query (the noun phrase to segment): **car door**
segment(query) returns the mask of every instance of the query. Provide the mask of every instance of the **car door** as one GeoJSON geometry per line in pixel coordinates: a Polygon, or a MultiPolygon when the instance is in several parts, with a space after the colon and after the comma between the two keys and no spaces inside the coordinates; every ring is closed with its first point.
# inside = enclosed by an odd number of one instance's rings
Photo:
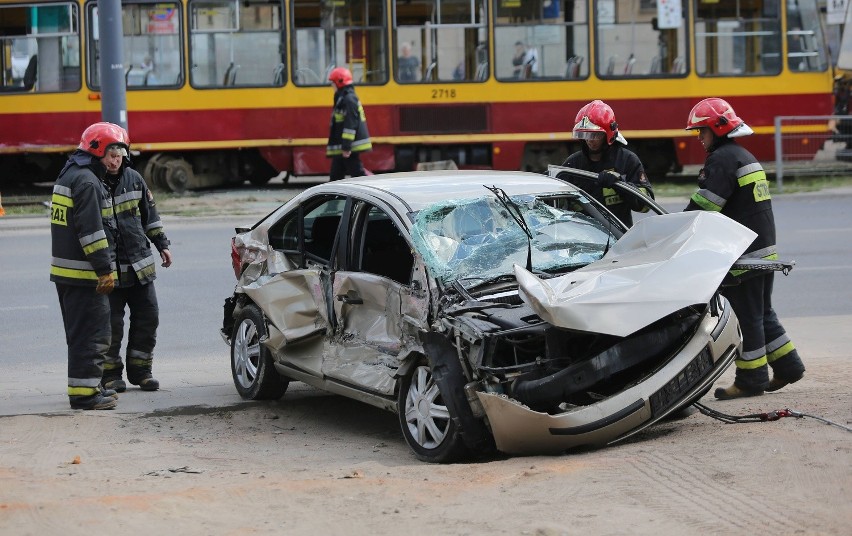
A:
{"type": "Polygon", "coordinates": [[[322,362],[331,325],[329,303],[331,272],[339,225],[343,218],[346,201],[345,196],[323,195],[305,201],[297,210],[270,226],[268,235],[272,258],[269,265],[276,267],[278,272],[243,289],[264,312],[269,321],[269,335],[265,343],[273,352],[278,361],[318,377],[322,376],[322,362]]]}
{"type": "Polygon", "coordinates": [[[326,376],[341,380],[367,390],[387,395],[394,395],[396,369],[412,349],[419,346],[417,332],[426,328],[428,309],[425,272],[417,261],[401,224],[388,211],[366,202],[355,202],[347,230],[348,239],[342,269],[333,274],[333,310],[336,334],[323,363],[323,372],[326,376]]]}

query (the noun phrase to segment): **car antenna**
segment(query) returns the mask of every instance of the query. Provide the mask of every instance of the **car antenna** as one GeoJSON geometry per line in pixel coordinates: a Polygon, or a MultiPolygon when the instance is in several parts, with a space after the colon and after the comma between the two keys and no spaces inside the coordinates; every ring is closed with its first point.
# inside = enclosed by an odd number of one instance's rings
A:
{"type": "Polygon", "coordinates": [[[531,272],[532,270],[532,262],[531,258],[532,248],[532,234],[522,214],[519,206],[507,195],[505,191],[498,187],[494,186],[491,187],[483,186],[494,194],[497,199],[505,208],[522,229],[526,235],[528,240],[528,247],[526,269],[531,272]]]}

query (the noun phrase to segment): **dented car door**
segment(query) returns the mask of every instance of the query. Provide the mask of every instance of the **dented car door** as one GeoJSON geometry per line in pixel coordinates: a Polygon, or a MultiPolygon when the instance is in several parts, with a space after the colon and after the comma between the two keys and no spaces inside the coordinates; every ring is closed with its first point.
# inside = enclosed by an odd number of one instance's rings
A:
{"type": "Polygon", "coordinates": [[[332,289],[334,322],[336,326],[334,343],[330,345],[323,364],[323,375],[351,383],[366,389],[388,395],[394,394],[397,370],[401,362],[417,344],[417,330],[425,327],[428,308],[425,292],[420,291],[425,285],[425,278],[419,279],[417,274],[423,274],[423,270],[414,270],[414,256],[399,227],[384,211],[362,202],[353,209],[353,213],[346,269],[335,272],[332,289]]]}

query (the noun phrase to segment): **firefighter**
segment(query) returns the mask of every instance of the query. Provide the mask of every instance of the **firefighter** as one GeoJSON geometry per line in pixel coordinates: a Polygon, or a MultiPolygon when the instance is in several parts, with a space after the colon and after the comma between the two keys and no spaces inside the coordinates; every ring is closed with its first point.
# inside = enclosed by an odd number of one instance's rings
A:
{"type": "Polygon", "coordinates": [[[111,194],[116,226],[116,255],[119,271],[119,277],[115,290],[109,295],[112,342],[106,354],[102,384],[104,388],[124,392],[127,386],[123,379],[124,366],[121,355],[125,310],[130,312],[126,358],[127,381],[145,391],[157,391],[160,383],[152,376],[152,363],[159,317],[158,303],[154,285],[156,261],[150,246],[152,242],[159,252],[163,268],[172,265],[172,255],[169,249],[170,242],[165,235],[152,193],[148,188],[143,178],[131,165],[127,151],[123,149],[122,158],[108,163],[105,182],[111,194]]]}
{"type": "Polygon", "coordinates": [[[49,279],[56,285],[68,350],[68,396],[72,409],[96,410],[111,409],[117,405],[115,391],[105,391],[101,386],[104,358],[110,343],[108,294],[113,290],[115,283],[114,223],[111,198],[102,180],[106,173],[108,163],[120,160],[119,150],[126,151],[128,146],[127,133],[122,127],[109,123],[95,123],[83,132],[79,146],[70,156],[54,185],[51,207],[52,260],[49,279]]]}
{"type": "Polygon", "coordinates": [[[573,137],[584,140],[581,150],[570,155],[561,165],[598,173],[597,181],[575,176],[570,176],[570,181],[587,192],[604,205],[629,227],[633,224],[631,209],[640,212],[647,212],[649,207],[637,199],[623,200],[613,186],[617,181],[625,181],[635,186],[645,195],[653,199],[653,192],[640,159],[632,152],[626,148],[627,142],[618,130],[618,126],[612,108],[601,100],[594,100],[581,108],[576,115],[573,130],[573,137]]]}
{"type": "Polygon", "coordinates": [[[327,157],[331,157],[330,181],[342,179],[348,174],[353,177],[365,176],[367,173],[360,159],[360,153],[371,150],[372,146],[367,127],[365,112],[355,92],[352,75],[348,69],[341,67],[337,67],[330,72],[328,78],[336,88],[327,149],[327,157]]]}
{"type": "MultiPolygon", "coordinates": [[[[718,98],[707,98],[695,105],[689,115],[686,130],[698,130],[698,137],[707,153],[705,163],[698,176],[698,191],[692,195],[685,210],[704,210],[720,212],[755,232],[757,237],[742,257],[749,259],[777,259],[776,234],[769,187],[764,170],[751,153],[736,143],[735,138],[749,135],[753,132],[726,101],[718,98]]],[[[735,381],[730,387],[716,389],[715,397],[722,400],[759,395],[766,391],[775,391],[802,378],[805,368],[795,348],[778,319],[771,302],[774,272],[744,279],[739,285],[725,288],[723,293],[730,302],[739,319],[743,335],[743,353],[736,361],[735,381]],[[768,371],[769,366],[774,372],[770,382],[768,371]]]]}

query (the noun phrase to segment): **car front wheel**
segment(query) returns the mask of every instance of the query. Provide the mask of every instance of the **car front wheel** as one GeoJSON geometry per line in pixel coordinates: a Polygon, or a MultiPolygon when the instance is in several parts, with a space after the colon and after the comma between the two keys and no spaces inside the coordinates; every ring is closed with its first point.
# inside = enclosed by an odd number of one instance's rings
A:
{"type": "Polygon", "coordinates": [[[261,311],[257,306],[250,304],[243,308],[236,318],[231,338],[231,368],[235,387],[242,398],[253,400],[277,399],[284,395],[290,381],[283,377],[275,370],[270,352],[260,341],[266,334],[266,325],[261,311]]]}
{"type": "Polygon", "coordinates": [[[466,454],[467,450],[459,432],[458,427],[449,410],[430,367],[426,364],[419,364],[403,379],[398,396],[398,408],[401,427],[406,441],[419,460],[435,463],[449,463],[457,460],[466,454]]]}

